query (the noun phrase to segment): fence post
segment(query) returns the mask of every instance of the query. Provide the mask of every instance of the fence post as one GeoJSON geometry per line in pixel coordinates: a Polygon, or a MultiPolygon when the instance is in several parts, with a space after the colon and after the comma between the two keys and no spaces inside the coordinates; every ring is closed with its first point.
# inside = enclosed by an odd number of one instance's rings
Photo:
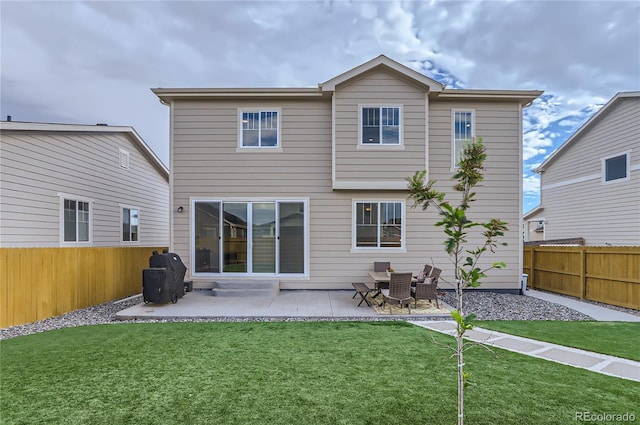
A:
{"type": "Polygon", "coordinates": [[[581,254],[580,269],[580,286],[581,284],[580,298],[582,299],[586,298],[586,247],[582,246],[580,249],[581,254]]]}
{"type": "Polygon", "coordinates": [[[530,274],[528,278],[528,282],[530,285],[532,289],[536,289],[535,283],[536,283],[535,275],[536,275],[535,267],[536,247],[537,246],[531,246],[530,259],[530,274]]]}

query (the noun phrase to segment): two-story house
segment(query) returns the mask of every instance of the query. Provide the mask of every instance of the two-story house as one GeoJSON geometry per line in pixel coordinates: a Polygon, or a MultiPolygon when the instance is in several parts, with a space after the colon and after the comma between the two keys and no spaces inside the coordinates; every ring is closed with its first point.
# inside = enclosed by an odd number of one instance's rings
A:
{"type": "Polygon", "coordinates": [[[573,238],[583,238],[586,245],[640,245],[640,92],[620,92],[588,120],[541,164],[535,171],[540,174],[540,204],[524,215],[527,240],[555,240],[573,238]]]}
{"type": "Polygon", "coordinates": [[[270,278],[279,280],[281,289],[349,289],[350,282],[365,281],[374,261],[390,261],[397,271],[420,271],[427,262],[442,268],[444,280],[452,280],[453,268],[443,246],[444,233],[433,224],[439,219],[435,211],[414,209],[407,195],[407,177],[427,168],[429,179],[438,180],[438,189],[454,193],[451,179],[464,142],[474,136],[482,136],[487,148],[486,172],[470,217],[481,221],[495,216],[509,222],[511,229],[503,239],[509,244],[488,261],[506,261],[508,268],[491,274],[485,281],[485,288],[519,291],[521,278],[522,142],[522,109],[542,93],[538,91],[484,90],[454,90],[382,55],[312,88],[158,88],[153,90],[163,104],[170,106],[171,249],[182,256],[195,287],[209,287],[219,280],[270,278]]]}
{"type": "Polygon", "coordinates": [[[7,121],[0,123],[0,292],[0,323],[2,327],[31,322],[140,292],[142,271],[147,266],[152,251],[169,246],[169,173],[166,167],[133,128],[124,126],[57,124],[7,121]]]}

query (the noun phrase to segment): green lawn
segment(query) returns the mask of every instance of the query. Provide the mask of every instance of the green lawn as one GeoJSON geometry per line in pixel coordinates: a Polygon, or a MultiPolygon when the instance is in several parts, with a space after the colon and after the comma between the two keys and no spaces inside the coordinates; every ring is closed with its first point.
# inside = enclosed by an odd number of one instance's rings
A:
{"type": "Polygon", "coordinates": [[[511,334],[534,339],[591,351],[625,358],[633,360],[640,361],[640,322],[606,322],[584,321],[477,321],[477,326],[511,334]]]}
{"type": "MultiPolygon", "coordinates": [[[[451,424],[456,422],[456,393],[455,362],[448,351],[432,341],[453,343],[453,339],[404,322],[319,322],[247,323],[158,323],[116,324],[70,328],[0,341],[1,378],[0,403],[1,424],[377,424],[451,424]]],[[[476,384],[467,390],[466,413],[468,424],[573,424],[576,412],[632,413],[639,418],[640,384],[500,350],[493,354],[479,347],[467,351],[466,366],[476,384]]]]}

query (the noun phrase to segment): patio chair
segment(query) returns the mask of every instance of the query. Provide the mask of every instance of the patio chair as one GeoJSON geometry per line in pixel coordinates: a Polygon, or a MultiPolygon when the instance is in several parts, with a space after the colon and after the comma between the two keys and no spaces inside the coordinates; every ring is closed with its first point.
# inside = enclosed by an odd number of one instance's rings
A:
{"type": "Polygon", "coordinates": [[[415,276],[414,277],[421,283],[425,281],[425,278],[429,277],[432,270],[432,266],[426,264],[423,270],[419,275],[415,276]]]}
{"type": "Polygon", "coordinates": [[[374,272],[386,272],[389,267],[390,269],[390,262],[374,262],[374,272]]]}
{"type": "Polygon", "coordinates": [[[406,305],[410,313],[411,287],[412,273],[391,273],[390,281],[388,290],[382,289],[383,299],[382,307],[384,308],[385,303],[389,304],[390,312],[392,314],[391,305],[393,304],[397,304],[401,306],[406,305]]]}
{"type": "Polygon", "coordinates": [[[441,269],[434,267],[433,268],[429,276],[427,277],[431,278],[432,282],[436,284],[436,288],[437,286],[437,284],[442,271],[441,269]]]}
{"type": "MultiPolygon", "coordinates": [[[[374,272],[384,273],[390,268],[391,264],[390,262],[374,262],[374,272]]],[[[379,289],[386,289],[390,286],[389,285],[388,283],[378,283],[376,286],[377,291],[375,295],[373,296],[378,296],[380,293],[379,289]]]]}
{"type": "Polygon", "coordinates": [[[428,300],[435,300],[437,309],[439,309],[439,305],[437,295],[437,283],[432,280],[432,278],[426,278],[423,283],[416,283],[415,288],[411,288],[411,294],[414,299],[414,307],[417,308],[417,299],[428,300]]]}

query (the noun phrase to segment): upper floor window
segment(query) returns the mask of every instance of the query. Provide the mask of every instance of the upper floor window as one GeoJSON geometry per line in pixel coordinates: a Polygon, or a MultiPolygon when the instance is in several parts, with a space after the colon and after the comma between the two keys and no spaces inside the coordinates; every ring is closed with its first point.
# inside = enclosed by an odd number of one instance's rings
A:
{"type": "Polygon", "coordinates": [[[276,148],[280,146],[280,112],[277,110],[253,110],[249,111],[245,110],[240,112],[241,119],[240,142],[240,147],[253,147],[276,148]]]}
{"type": "Polygon", "coordinates": [[[63,242],[88,242],[90,239],[90,203],[85,201],[65,198],[63,201],[63,242]]]}
{"type": "Polygon", "coordinates": [[[603,167],[603,183],[623,180],[627,180],[629,177],[628,173],[629,167],[629,153],[625,153],[602,159],[603,167]]]}
{"type": "Polygon", "coordinates": [[[474,110],[452,110],[452,119],[453,127],[452,131],[453,139],[452,144],[453,156],[453,168],[457,167],[461,158],[465,145],[470,142],[473,137],[475,137],[475,133],[474,110]]]}
{"type": "Polygon", "coordinates": [[[403,202],[388,202],[367,201],[363,202],[355,202],[355,248],[402,248],[403,222],[403,202]]]}
{"type": "Polygon", "coordinates": [[[361,108],[361,144],[368,144],[391,145],[397,145],[401,144],[401,108],[396,106],[385,106],[379,107],[365,106],[361,108]]]}
{"type": "Polygon", "coordinates": [[[122,242],[135,242],[139,241],[139,210],[136,208],[122,207],[122,242]]]}

